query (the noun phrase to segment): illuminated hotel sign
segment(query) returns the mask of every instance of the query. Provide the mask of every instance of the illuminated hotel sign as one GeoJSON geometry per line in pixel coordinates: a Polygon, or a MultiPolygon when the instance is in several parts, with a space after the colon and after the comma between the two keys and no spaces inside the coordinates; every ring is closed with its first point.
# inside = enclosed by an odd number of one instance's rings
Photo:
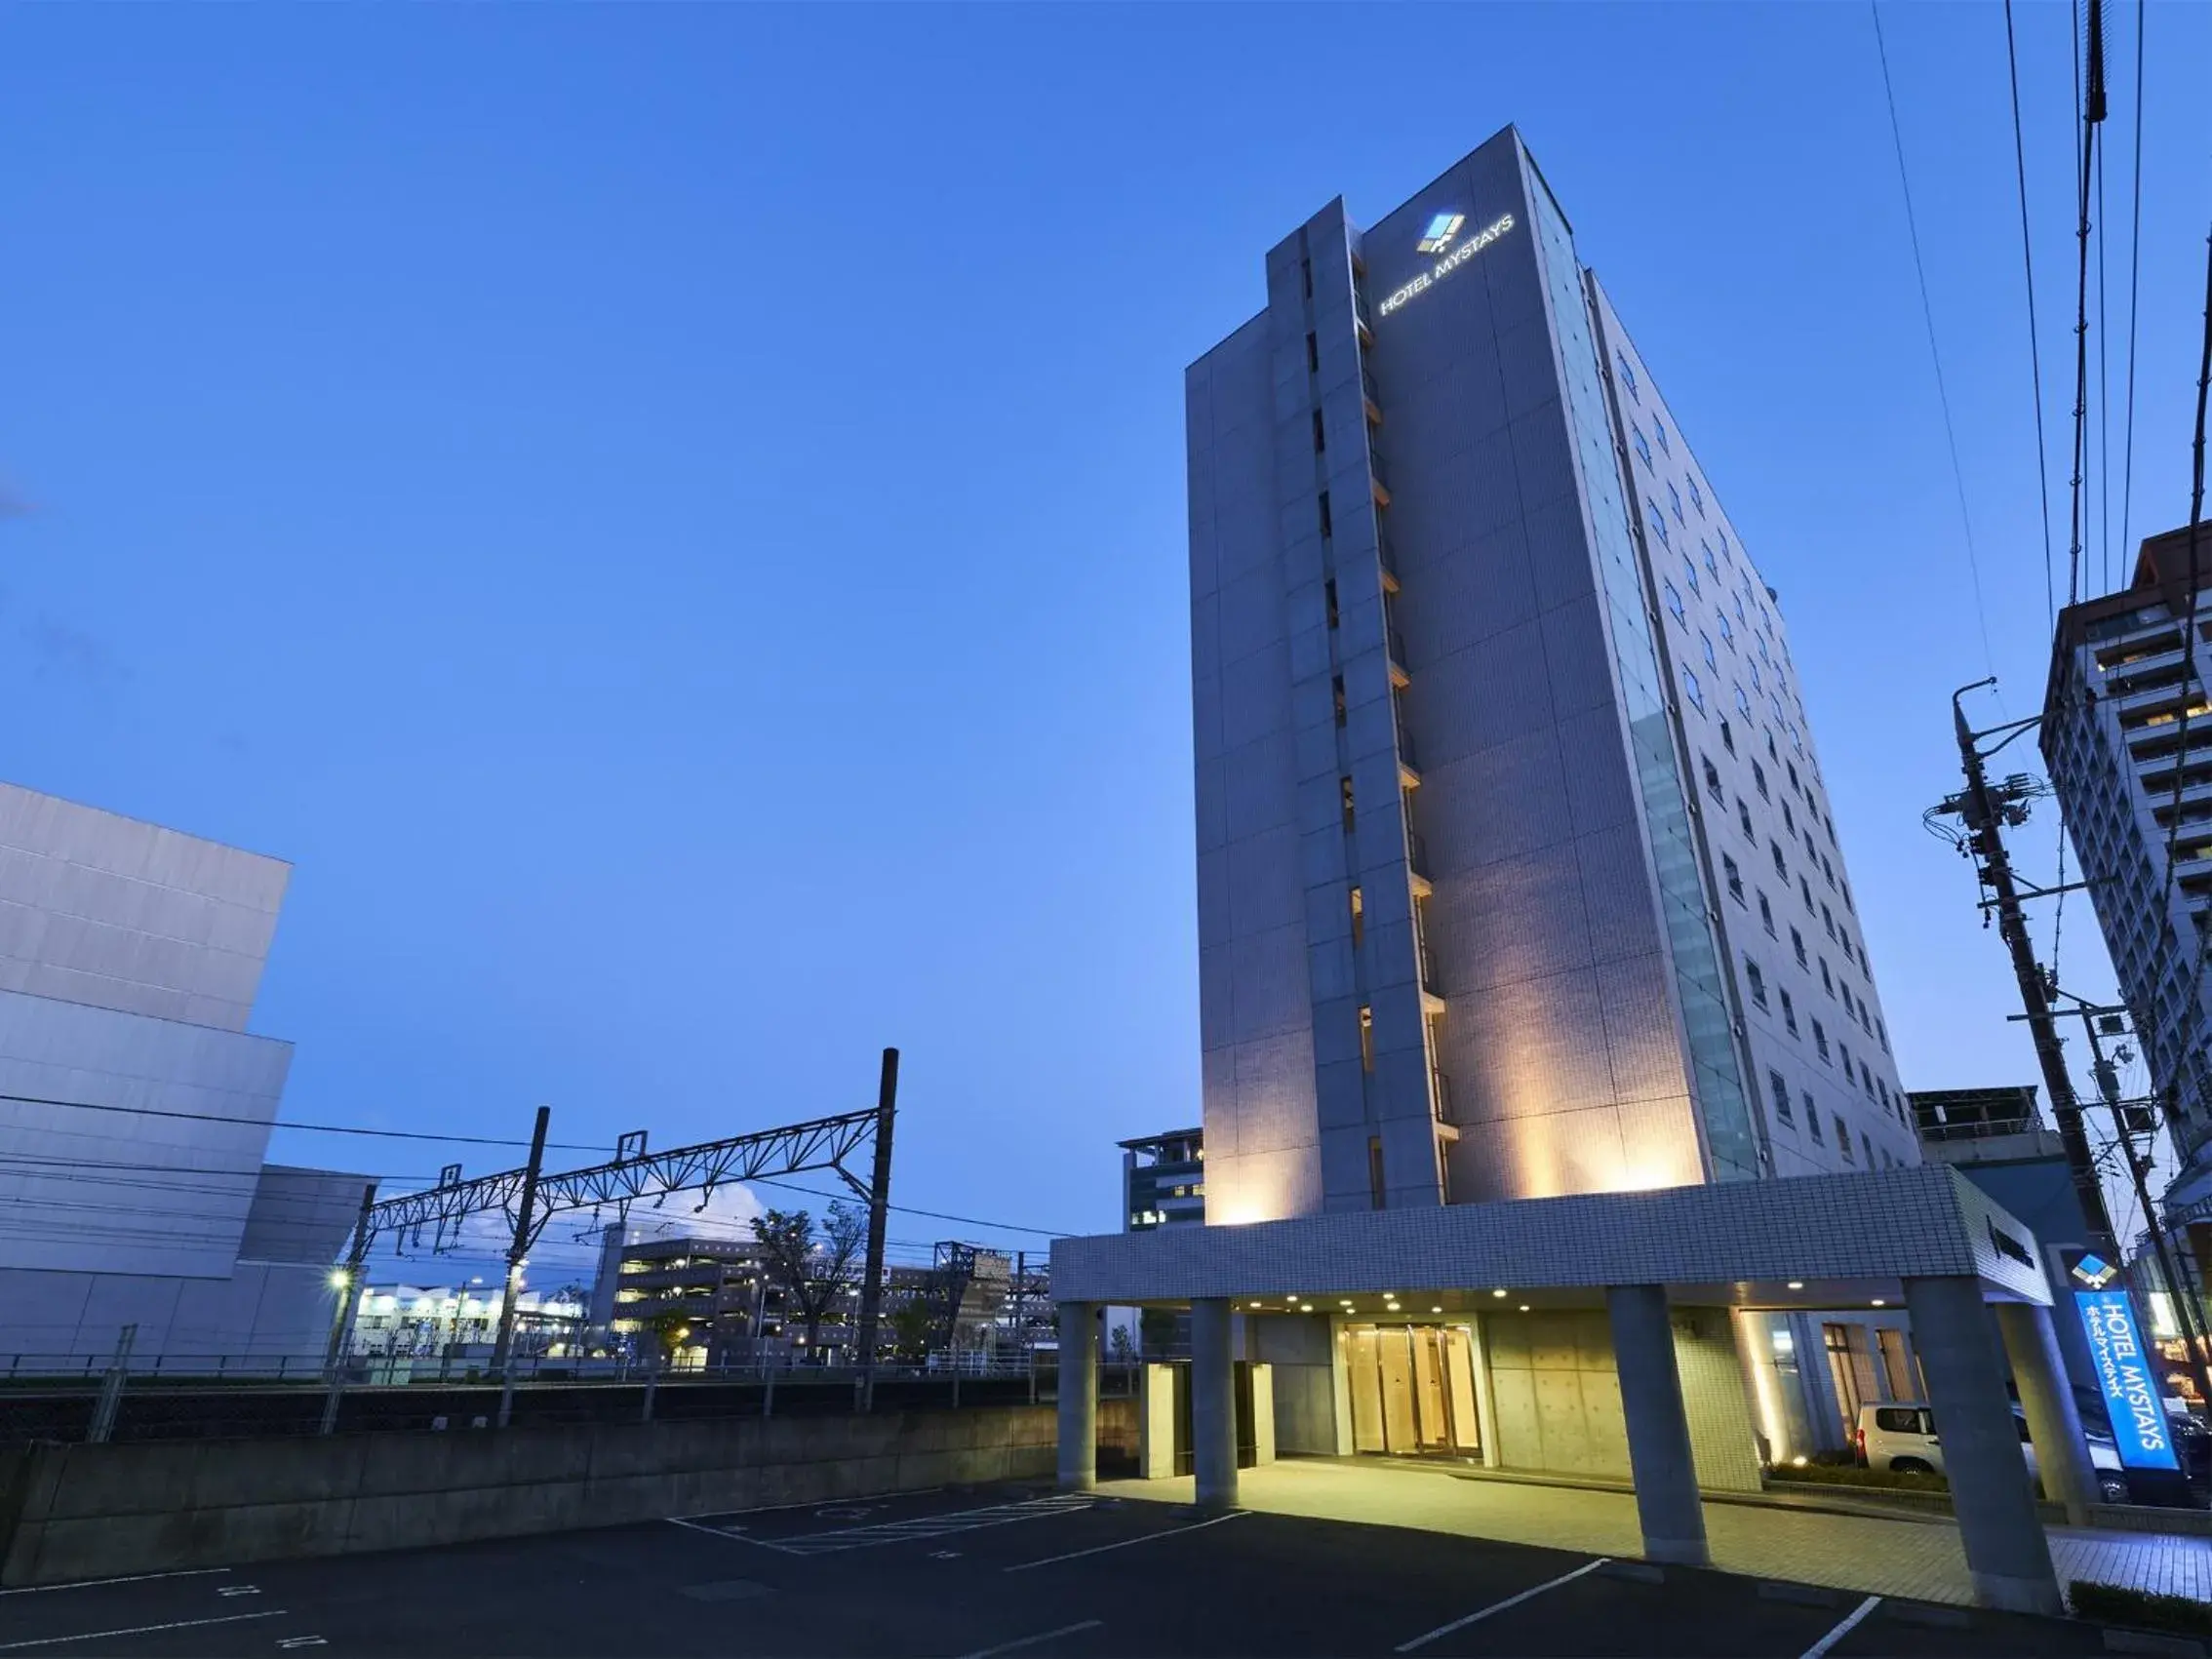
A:
{"type": "Polygon", "coordinates": [[[2073,1292],[2122,1465],[2131,1469],[2178,1469],[2158,1380],[2145,1346],[2129,1294],[2124,1287],[2110,1287],[2117,1271],[2092,1254],[2083,1253],[2074,1263],[2069,1274],[2077,1286],[2073,1292]]]}
{"type": "MultiPolygon", "coordinates": [[[[1386,316],[1462,266],[1515,226],[1515,219],[1509,212],[1451,250],[1425,271],[1392,293],[1380,305],[1380,314],[1386,316]]],[[[1418,246],[1425,252],[1447,245],[1462,221],[1460,216],[1439,215],[1431,222],[1430,230],[1418,246]]]]}

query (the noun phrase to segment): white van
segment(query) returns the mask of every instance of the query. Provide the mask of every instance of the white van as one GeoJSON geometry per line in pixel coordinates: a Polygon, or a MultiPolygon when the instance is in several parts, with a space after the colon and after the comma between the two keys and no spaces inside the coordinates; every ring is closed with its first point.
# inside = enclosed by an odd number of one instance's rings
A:
{"type": "MultiPolygon", "coordinates": [[[[1855,1438],[1858,1460],[1869,1468],[1904,1473],[1945,1474],[1944,1452],[1936,1432],[1932,1409],[1924,1403],[1862,1404],[1855,1438]]],[[[2126,1478],[2113,1441],[2095,1430],[2084,1428],[2101,1501],[2117,1504],[2130,1501],[2126,1478]]],[[[2038,1477],[2037,1459],[2023,1414],[2016,1405],[2013,1412],[2030,1479],[2038,1477]]]]}

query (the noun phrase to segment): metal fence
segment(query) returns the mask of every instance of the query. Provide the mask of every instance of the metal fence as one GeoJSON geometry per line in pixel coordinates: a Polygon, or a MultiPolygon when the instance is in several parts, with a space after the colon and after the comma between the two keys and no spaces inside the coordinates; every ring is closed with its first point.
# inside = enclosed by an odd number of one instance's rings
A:
{"type": "MultiPolygon", "coordinates": [[[[356,1356],[333,1374],[319,1358],[263,1356],[172,1356],[88,1369],[77,1360],[62,1367],[30,1356],[0,1367],[0,1445],[37,1441],[136,1442],[329,1434],[470,1432],[521,1427],[961,1408],[1045,1402],[1057,1397],[1056,1356],[1047,1350],[1014,1363],[961,1355],[958,1363],[878,1366],[872,1378],[851,1366],[760,1364],[671,1370],[615,1359],[518,1358],[502,1377],[480,1362],[356,1356]]],[[[1103,1366],[1100,1392],[1110,1398],[1134,1392],[1133,1366],[1103,1366]]]]}

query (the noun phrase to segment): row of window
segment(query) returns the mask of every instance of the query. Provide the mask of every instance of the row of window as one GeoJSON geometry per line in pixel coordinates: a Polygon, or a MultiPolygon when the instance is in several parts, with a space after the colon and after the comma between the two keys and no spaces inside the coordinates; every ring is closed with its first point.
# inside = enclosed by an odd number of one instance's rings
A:
{"type": "MultiPolygon", "coordinates": [[[[1777,1122],[1796,1127],[1788,1082],[1779,1071],[1769,1070],[1769,1086],[1777,1122]]],[[[1822,1125],[1822,1115],[1812,1093],[1808,1090],[1801,1093],[1806,1127],[1814,1144],[1826,1145],[1822,1125]]],[[[1855,1163],[1849,1124],[1841,1114],[1832,1114],[1835,1141],[1844,1163],[1855,1163]]],[[[1875,1167],[1877,1151],[1869,1134],[1861,1130],[1860,1139],[1867,1168],[1875,1167]]],[[[1877,1152],[1883,1167],[1895,1167],[1896,1160],[1886,1147],[1877,1152]]]]}
{"type": "MultiPolygon", "coordinates": [[[[1903,1123],[1904,1117],[1902,1089],[1893,1095],[1884,1080],[1876,1076],[1863,1054],[1855,1060],[1846,1043],[1838,1039],[1832,1046],[1826,1029],[1817,1017],[1808,1020],[1818,1057],[1825,1063],[1840,1063],[1846,1081],[1858,1084],[1870,1101],[1875,1101],[1903,1123]]],[[[1755,1006],[1763,1010],[1771,1009],[1764,975],[1757,961],[1746,952],[1744,959],[1747,989],[1755,1006]]],[[[1786,988],[1774,988],[1787,1032],[1794,1038],[1799,1035],[1796,1008],[1786,988]]],[[[1885,1031],[1878,1037],[1887,1051],[1885,1031]]]]}

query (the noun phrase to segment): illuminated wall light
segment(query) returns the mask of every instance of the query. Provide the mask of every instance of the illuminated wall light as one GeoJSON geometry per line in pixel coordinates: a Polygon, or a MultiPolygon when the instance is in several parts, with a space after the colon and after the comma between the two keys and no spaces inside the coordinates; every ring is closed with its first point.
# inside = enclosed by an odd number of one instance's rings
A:
{"type": "Polygon", "coordinates": [[[1871,1305],[1876,1308],[1880,1308],[1886,1305],[1885,1299],[1879,1298],[1876,1298],[1872,1300],[1871,1305]]]}
{"type": "Polygon", "coordinates": [[[1800,1291],[1804,1289],[1804,1283],[1801,1281],[1793,1281],[1788,1282],[1787,1288],[1793,1291],[1800,1291]]]}

